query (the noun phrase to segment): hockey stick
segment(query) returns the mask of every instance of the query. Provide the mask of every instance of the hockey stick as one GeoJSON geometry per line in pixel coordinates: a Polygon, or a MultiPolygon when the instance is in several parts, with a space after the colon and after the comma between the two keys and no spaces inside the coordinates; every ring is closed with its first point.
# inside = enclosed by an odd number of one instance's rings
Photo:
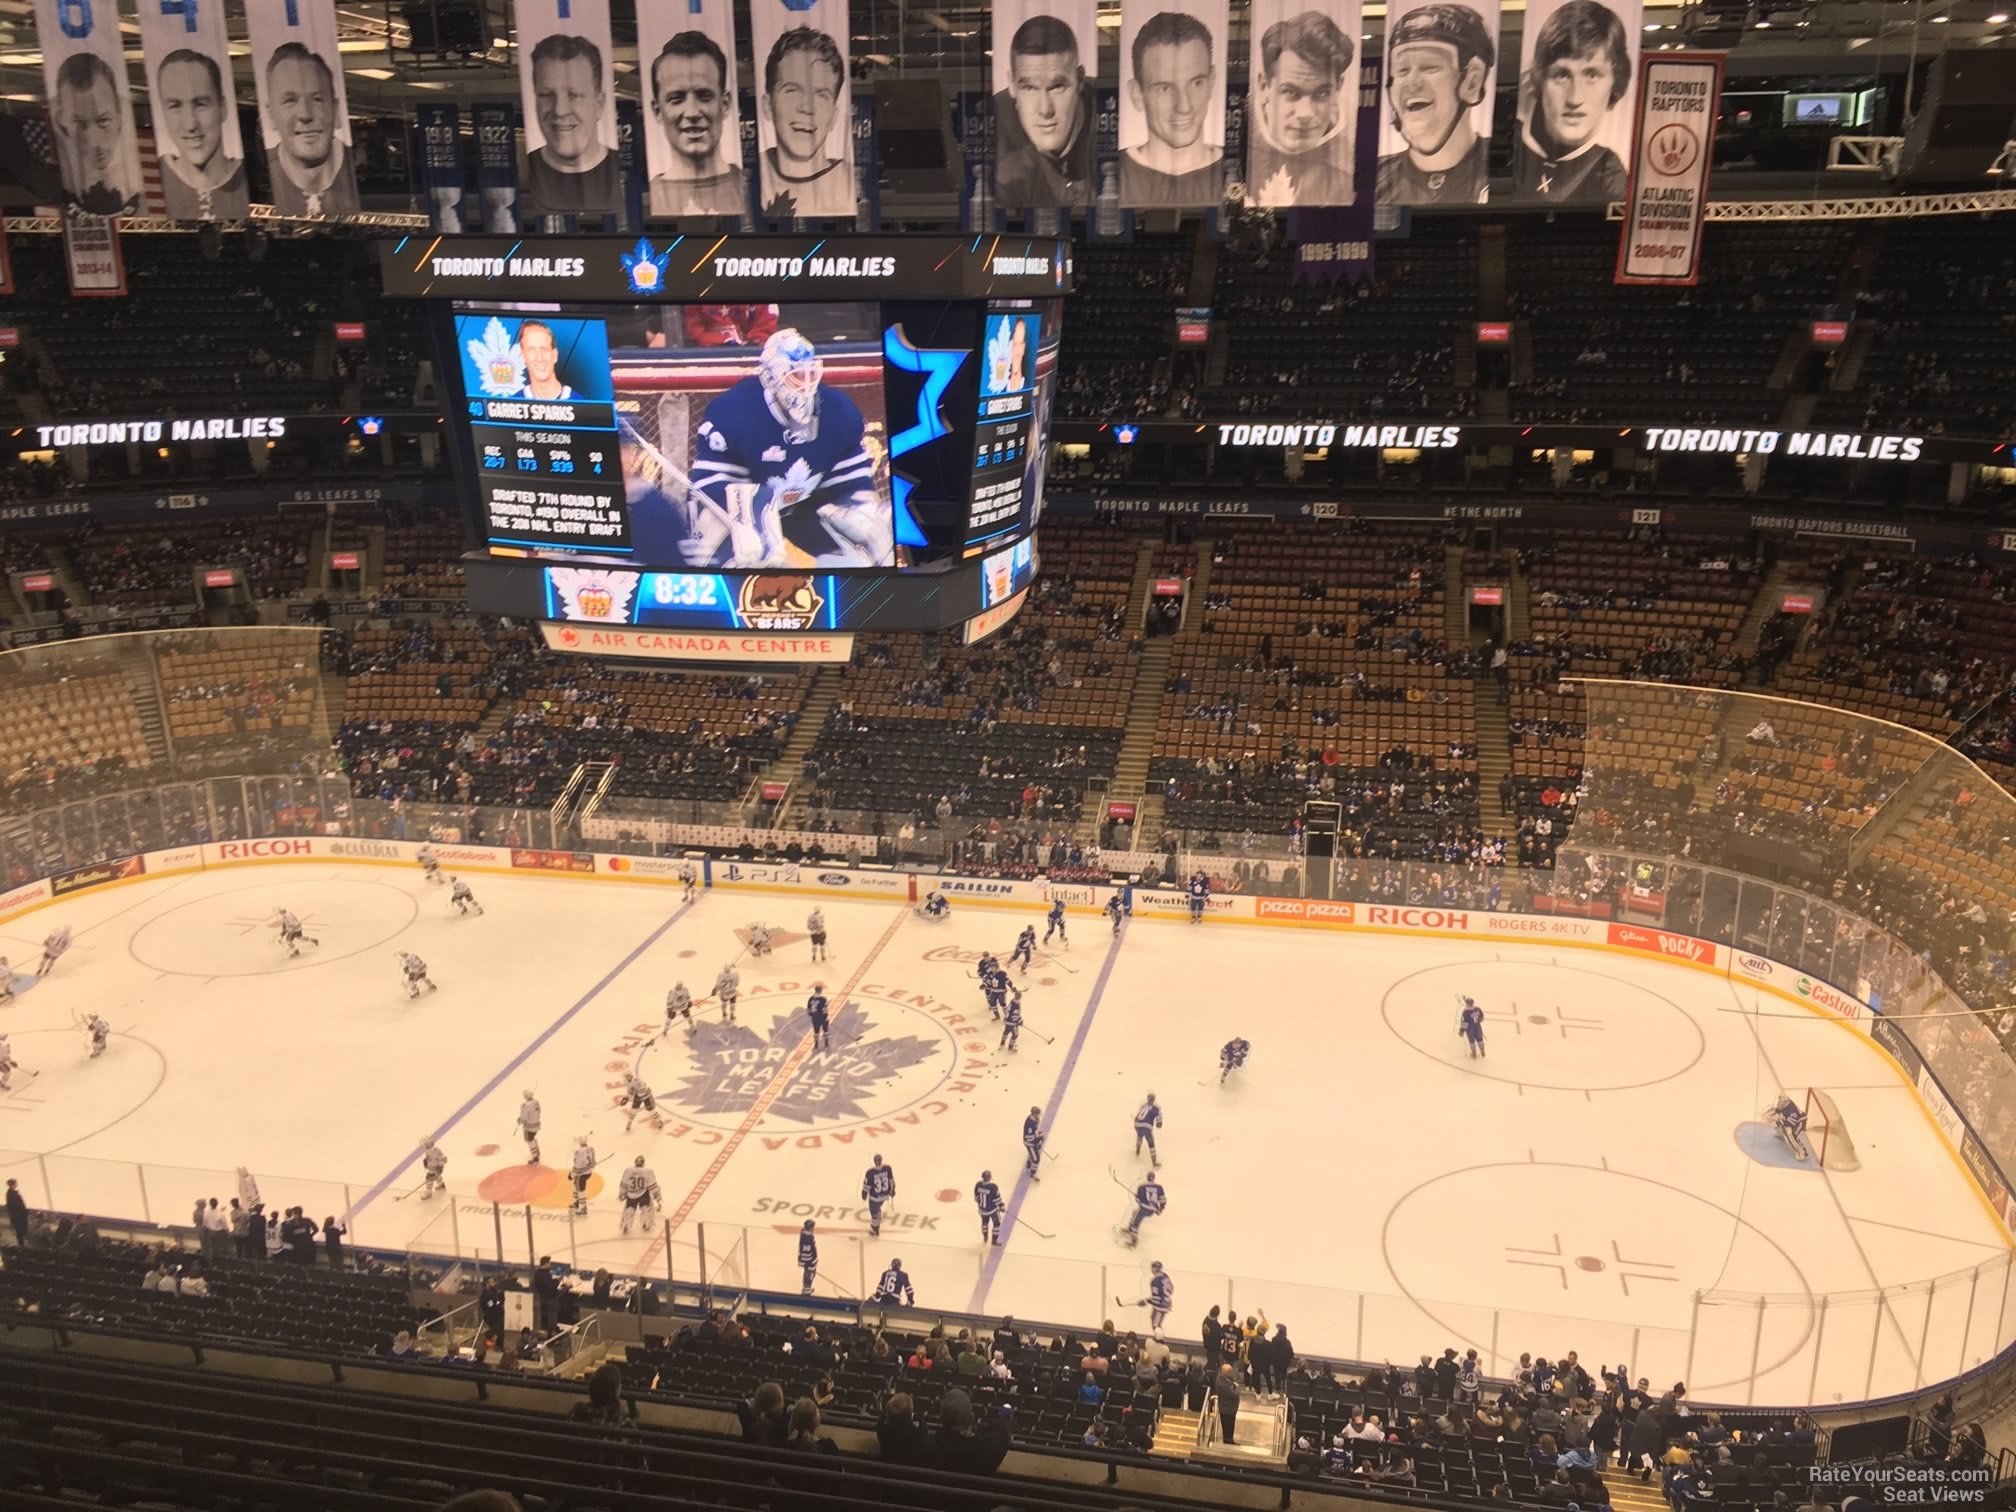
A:
{"type": "Polygon", "coordinates": [[[1054,1045],[1055,1042],[1053,1037],[1042,1033],[1033,1029],[1025,1024],[1023,1029],[1048,1045],[1054,1045]]]}
{"type": "Polygon", "coordinates": [[[1027,1229],[1036,1236],[1047,1240],[1054,1239],[1055,1235],[1048,1233],[1036,1228],[1018,1216],[1013,1216],[1010,1221],[1016,1225],[1027,1229]]]}
{"type": "Polygon", "coordinates": [[[1109,1165],[1109,1177],[1129,1196],[1130,1200],[1135,1197],[1134,1189],[1130,1188],[1117,1176],[1117,1172],[1113,1166],[1109,1165]]]}

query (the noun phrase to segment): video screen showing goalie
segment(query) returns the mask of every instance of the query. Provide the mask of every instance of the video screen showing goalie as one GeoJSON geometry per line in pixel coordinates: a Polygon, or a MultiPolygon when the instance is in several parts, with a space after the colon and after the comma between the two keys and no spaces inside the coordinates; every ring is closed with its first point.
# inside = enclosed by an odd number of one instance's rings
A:
{"type": "Polygon", "coordinates": [[[621,465],[633,548],[632,561],[695,569],[888,567],[898,565],[890,482],[879,305],[868,304],[695,305],[633,309],[608,316],[621,465]]]}

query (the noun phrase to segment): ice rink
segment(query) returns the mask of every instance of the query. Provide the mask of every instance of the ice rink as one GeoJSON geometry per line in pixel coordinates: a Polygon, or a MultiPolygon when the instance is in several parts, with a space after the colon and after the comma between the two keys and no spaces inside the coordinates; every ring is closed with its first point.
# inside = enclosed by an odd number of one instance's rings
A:
{"type": "Polygon", "coordinates": [[[243,867],[107,888],[12,919],[0,945],[19,971],[59,921],[78,931],[70,955],[0,1013],[23,1071],[0,1102],[0,1162],[36,1206],[185,1224],[198,1198],[231,1198],[238,1164],[256,1172],[267,1204],[349,1217],[352,1243],[496,1258],[499,1223],[507,1256],[525,1259],[528,1203],[539,1252],[588,1268],[715,1279],[795,1293],[798,1225],[818,1219],[821,1295],[859,1297],[894,1256],[915,1278],[920,1306],[1139,1329],[1151,1258],[1176,1279],[1171,1334],[1191,1338],[1212,1303],[1286,1322],[1298,1350],[1378,1361],[1474,1345],[1500,1368],[1523,1351],[1626,1366],[1705,1401],[1791,1403],[1900,1391],[1996,1353],[2016,1312],[2003,1269],[1977,1283],[1920,1285],[2006,1256],[2004,1235],[1890,1060],[1853,1029],[1716,976],[1604,952],[1137,919],[1118,936],[1088,911],[1027,974],[1020,1051],[1000,1051],[972,966],[1041,915],[960,902],[949,922],[922,921],[904,904],[715,889],[684,906],[677,888],[523,876],[471,876],[486,914],[464,919],[411,868],[299,864],[243,867]],[[1862,1160],[1858,1172],[1818,1171],[1773,1159],[1755,1120],[1780,1087],[1833,1093],[1862,1160]],[[771,958],[743,958],[740,1022],[657,1036],[674,979],[702,997],[758,916],[776,932],[771,958]],[[1115,1235],[1148,1162],[1135,1156],[1131,1114],[1150,1089],[1166,1109],[1158,1166],[1170,1203],[1131,1251],[1115,1235]],[[659,1177],[666,1215],[653,1233],[619,1234],[614,1177],[640,1153],[659,1177]],[[606,1159],[587,1218],[572,1219],[561,1173],[578,1132],[606,1159]],[[970,1190],[987,1167],[1015,1218],[1000,1248],[982,1247],[970,1190]],[[894,1167],[898,1192],[879,1238],[869,1238],[860,1185],[872,1152],[894,1167]],[[1489,1011],[1489,1057],[1470,1061],[1454,1031],[1458,992],[1474,993],[1489,1011]],[[446,1151],[452,1202],[417,1196],[419,1143],[432,1134],[446,1151]],[[639,1064],[660,1109],[626,1135],[614,1088],[639,1064]],[[817,979],[836,1006],[832,1051],[813,1054],[802,1003],[817,979]],[[525,1089],[544,1105],[543,1164],[529,1164],[513,1123],[525,1089]],[[1055,1159],[1026,1179],[1019,1130],[1039,1106],[1055,1159]],[[283,904],[322,942],[286,960],[270,920],[283,904]],[[425,957],[441,990],[407,1001],[394,951],[425,957]],[[73,1015],[101,1011],[115,1028],[107,1055],[91,1061],[73,1015]],[[803,920],[821,902],[833,937],[830,963],[811,965],[803,920]],[[1253,1042],[1251,1063],[1219,1087],[1217,1051],[1234,1034],[1253,1042]]]}

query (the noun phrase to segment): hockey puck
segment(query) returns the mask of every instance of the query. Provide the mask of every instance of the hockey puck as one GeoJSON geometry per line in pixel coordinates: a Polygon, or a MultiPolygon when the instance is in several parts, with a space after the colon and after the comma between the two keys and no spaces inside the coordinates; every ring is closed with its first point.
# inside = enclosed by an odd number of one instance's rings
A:
{"type": "Polygon", "coordinates": [[[477,1146],[474,1152],[478,1157],[487,1157],[497,1153],[499,1146],[493,1143],[477,1146]]]}
{"type": "Polygon", "coordinates": [[[938,1201],[949,1203],[958,1200],[959,1194],[956,1189],[940,1189],[936,1195],[938,1201]]]}

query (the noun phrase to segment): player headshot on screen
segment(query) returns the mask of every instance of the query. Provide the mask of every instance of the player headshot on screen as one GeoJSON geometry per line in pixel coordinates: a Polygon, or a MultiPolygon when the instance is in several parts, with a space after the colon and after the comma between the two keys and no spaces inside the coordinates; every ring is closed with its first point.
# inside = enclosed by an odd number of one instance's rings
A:
{"type": "Polygon", "coordinates": [[[536,118],[545,144],[527,157],[526,213],[534,217],[560,215],[607,215],[619,211],[622,199],[621,162],[602,140],[600,130],[606,106],[604,64],[600,50],[585,37],[556,33],[543,37],[533,48],[530,65],[536,118]]]}
{"type": "Polygon", "coordinates": [[[845,101],[847,74],[844,60],[832,36],[807,26],[783,32],[773,45],[765,64],[763,107],[771,122],[775,146],[765,150],[769,189],[774,190],[765,212],[774,219],[852,216],[856,213],[854,186],[842,160],[826,156],[826,146],[836,115],[845,101]]]}
{"type": "Polygon", "coordinates": [[[218,63],[211,56],[181,48],[163,58],[156,78],[153,101],[157,119],[164,200],[168,215],[177,219],[243,219],[249,203],[243,159],[230,157],[224,150],[224,111],[235,108],[235,100],[227,100],[218,63]]]}
{"type": "Polygon", "coordinates": [[[1346,100],[1347,76],[1355,55],[1355,45],[1327,15],[1312,10],[1284,18],[1268,27],[1261,38],[1261,69],[1248,186],[1251,202],[1263,207],[1346,205],[1353,200],[1351,123],[1357,108],[1356,99],[1346,100]]]}
{"type": "Polygon", "coordinates": [[[1532,63],[1520,86],[1521,130],[1514,155],[1514,182],[1518,191],[1558,202],[1601,203],[1623,198],[1626,172],[1616,154],[1597,139],[1607,119],[1629,90],[1632,72],[1628,40],[1621,19],[1598,0],[1566,0],[1541,26],[1535,40],[1532,63]]]}
{"type": "Polygon", "coordinates": [[[1205,25],[1187,13],[1161,12],[1150,18],[1133,39],[1128,93],[1146,121],[1147,141],[1124,149],[1121,159],[1120,190],[1122,204],[1136,208],[1193,206],[1216,202],[1222,195],[1221,148],[1204,138],[1215,88],[1214,41],[1205,25]]]}
{"type": "Polygon", "coordinates": [[[816,348],[795,329],[784,326],[767,338],[755,373],[736,382],[708,403],[696,432],[688,507],[691,528],[676,544],[679,558],[687,567],[874,566],[894,563],[890,508],[878,490],[861,410],[847,394],[823,385],[823,369],[816,348]]]}
{"type": "Polygon", "coordinates": [[[1011,39],[1009,87],[995,97],[995,112],[1002,138],[996,165],[996,201],[1006,208],[1070,208],[1090,205],[1095,145],[1093,90],[1080,59],[1077,38],[1069,24],[1052,15],[1036,15],[1022,22],[1011,39]]]}
{"type": "Polygon", "coordinates": [[[103,215],[132,214],[140,207],[140,185],[127,182],[129,162],[119,84],[108,65],[94,54],[76,52],[64,60],[57,73],[52,118],[60,148],[61,177],[72,202],[88,213],[103,215]]]}
{"type": "Polygon", "coordinates": [[[1377,198],[1384,204],[1421,205],[1485,202],[1488,192],[1487,171],[1488,143],[1474,130],[1470,110],[1486,98],[1496,57],[1495,41],[1479,13],[1465,5],[1433,2],[1406,13],[1393,28],[1386,41],[1388,106],[1405,149],[1378,160],[1377,198]]]}
{"type": "Polygon", "coordinates": [[[359,208],[355,184],[347,169],[347,149],[338,137],[337,100],[333,75],[326,61],[297,42],[288,42],[272,51],[266,66],[271,124],[280,141],[271,161],[274,204],[285,215],[352,214],[359,208]]]}
{"type": "Polygon", "coordinates": [[[740,214],[746,206],[742,168],[725,160],[721,145],[729,114],[728,61],[720,46],[704,32],[687,31],[671,36],[651,65],[651,108],[671,150],[671,172],[650,179],[650,213],[661,216],[740,214]]]}
{"type": "Polygon", "coordinates": [[[517,345],[527,373],[526,385],[512,397],[547,401],[570,400],[575,397],[574,390],[558,377],[558,346],[552,329],[542,321],[527,320],[518,328],[517,345]]]}

